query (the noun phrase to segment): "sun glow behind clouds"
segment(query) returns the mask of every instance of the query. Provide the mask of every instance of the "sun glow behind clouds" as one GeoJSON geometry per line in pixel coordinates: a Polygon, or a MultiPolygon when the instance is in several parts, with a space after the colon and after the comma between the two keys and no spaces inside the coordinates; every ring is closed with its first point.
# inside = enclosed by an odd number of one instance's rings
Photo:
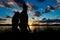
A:
{"type": "Polygon", "coordinates": [[[33,32],[35,28],[34,26],[29,26],[31,31],[33,32]]]}
{"type": "Polygon", "coordinates": [[[31,24],[34,22],[30,21],[28,23],[29,25],[33,25],[31,24]]]}
{"type": "Polygon", "coordinates": [[[36,27],[32,26],[33,22],[30,20],[28,23],[30,30],[33,32],[35,28],[36,27]]]}

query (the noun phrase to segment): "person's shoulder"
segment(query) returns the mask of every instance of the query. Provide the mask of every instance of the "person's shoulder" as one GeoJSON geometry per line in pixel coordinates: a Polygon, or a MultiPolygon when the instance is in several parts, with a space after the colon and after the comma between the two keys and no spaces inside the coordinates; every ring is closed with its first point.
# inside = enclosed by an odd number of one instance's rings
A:
{"type": "Polygon", "coordinates": [[[20,12],[16,12],[14,13],[18,13],[20,12]]]}
{"type": "Polygon", "coordinates": [[[16,14],[20,14],[20,12],[15,12],[16,14]]]}

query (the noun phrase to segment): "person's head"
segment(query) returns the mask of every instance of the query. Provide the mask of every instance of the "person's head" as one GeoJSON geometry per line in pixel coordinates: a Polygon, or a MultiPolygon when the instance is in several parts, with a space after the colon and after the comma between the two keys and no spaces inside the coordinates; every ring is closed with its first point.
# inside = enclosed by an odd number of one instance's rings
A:
{"type": "Polygon", "coordinates": [[[27,10],[27,6],[28,7],[25,2],[24,4],[23,2],[23,10],[27,10]]]}

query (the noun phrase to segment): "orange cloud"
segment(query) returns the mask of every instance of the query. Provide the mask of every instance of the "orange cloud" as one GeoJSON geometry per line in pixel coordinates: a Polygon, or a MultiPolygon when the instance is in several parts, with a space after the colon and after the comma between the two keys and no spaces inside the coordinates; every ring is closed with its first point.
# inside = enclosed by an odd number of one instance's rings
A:
{"type": "Polygon", "coordinates": [[[15,2],[10,2],[12,1],[8,2],[8,4],[15,4],[15,2]]]}

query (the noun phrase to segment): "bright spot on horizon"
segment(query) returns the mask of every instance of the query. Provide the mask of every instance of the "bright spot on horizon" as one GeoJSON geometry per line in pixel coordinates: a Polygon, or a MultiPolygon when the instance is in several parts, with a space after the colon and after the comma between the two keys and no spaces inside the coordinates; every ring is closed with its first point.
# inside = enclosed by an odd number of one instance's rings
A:
{"type": "Polygon", "coordinates": [[[35,28],[34,26],[29,26],[31,31],[33,32],[35,28]]]}

